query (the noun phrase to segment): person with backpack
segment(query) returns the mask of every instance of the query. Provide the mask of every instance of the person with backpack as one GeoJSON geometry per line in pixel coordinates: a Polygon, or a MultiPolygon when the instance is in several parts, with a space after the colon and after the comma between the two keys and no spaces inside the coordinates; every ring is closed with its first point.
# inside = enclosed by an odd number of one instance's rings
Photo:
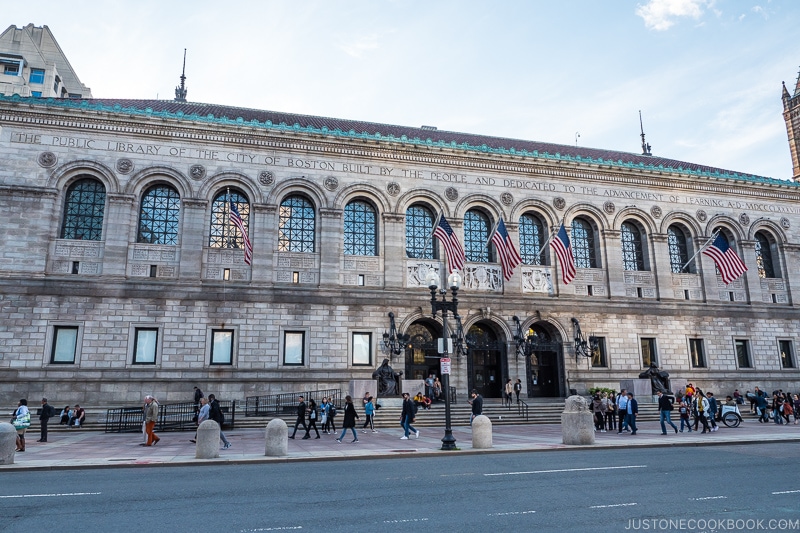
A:
{"type": "Polygon", "coordinates": [[[36,442],[47,443],[47,438],[48,430],[47,428],[49,419],[57,415],[53,407],[47,403],[47,399],[42,397],[42,405],[41,412],[39,417],[40,423],[40,439],[36,442]]]}
{"type": "Polygon", "coordinates": [[[681,425],[680,432],[684,432],[684,425],[688,430],[688,432],[692,432],[692,425],[690,419],[691,406],[690,397],[684,396],[683,400],[680,404],[679,408],[679,412],[681,425]]]}
{"type": "Polygon", "coordinates": [[[220,438],[224,444],[222,449],[227,449],[232,446],[226,437],[222,430],[223,425],[225,420],[224,415],[221,410],[219,401],[216,398],[214,394],[209,394],[208,398],[210,409],[209,414],[209,418],[217,422],[220,427],[220,438]]]}
{"type": "Polygon", "coordinates": [[[327,416],[327,425],[330,434],[336,434],[335,417],[337,414],[337,408],[335,405],[333,396],[328,399],[327,416]]]}
{"type": "Polygon", "coordinates": [[[417,407],[413,401],[412,401],[408,392],[404,392],[402,395],[403,398],[402,409],[400,420],[401,425],[404,430],[404,436],[401,437],[401,440],[408,440],[411,431],[415,433],[416,438],[419,438],[420,432],[410,424],[415,420],[415,418],[417,411],[417,407]]]}
{"type": "Polygon", "coordinates": [[[327,428],[328,424],[328,411],[329,407],[327,398],[323,397],[320,404],[319,408],[320,422],[322,426],[323,433],[328,434],[327,428]]]}

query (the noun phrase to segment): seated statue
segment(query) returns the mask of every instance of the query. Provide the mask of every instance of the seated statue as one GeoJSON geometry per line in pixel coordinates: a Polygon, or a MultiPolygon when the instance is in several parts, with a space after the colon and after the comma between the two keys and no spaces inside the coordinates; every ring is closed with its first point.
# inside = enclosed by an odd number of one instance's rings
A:
{"type": "Polygon", "coordinates": [[[660,391],[665,394],[672,395],[669,383],[669,373],[659,369],[655,362],[651,362],[650,367],[640,374],[639,378],[644,379],[648,378],[651,380],[652,392],[654,395],[660,391]]]}
{"type": "Polygon", "coordinates": [[[400,377],[402,376],[402,372],[395,372],[389,364],[389,359],[384,359],[381,365],[373,372],[372,377],[378,380],[377,387],[378,396],[396,396],[400,394],[400,377]]]}

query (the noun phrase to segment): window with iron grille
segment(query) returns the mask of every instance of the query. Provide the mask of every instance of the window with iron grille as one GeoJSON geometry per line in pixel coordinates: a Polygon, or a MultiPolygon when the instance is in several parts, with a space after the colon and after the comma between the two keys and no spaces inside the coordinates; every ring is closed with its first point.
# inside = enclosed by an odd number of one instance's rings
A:
{"type": "Polygon", "coordinates": [[[757,232],[755,235],[755,251],[758,274],[760,278],[776,278],[772,252],[770,242],[766,235],[762,232],[757,232]]]}
{"type": "Polygon", "coordinates": [[[433,213],[427,207],[420,205],[413,205],[407,209],[405,218],[406,230],[406,253],[408,258],[423,259],[436,259],[434,241],[432,237],[433,225],[435,221],[433,213]]]}
{"type": "Polygon", "coordinates": [[[368,202],[358,200],[347,203],[344,210],[344,255],[377,256],[377,226],[375,209],[368,202]]]}
{"type": "Polygon", "coordinates": [[[539,218],[528,214],[523,214],[519,220],[519,233],[520,255],[524,264],[531,265],[542,265],[546,264],[545,253],[541,252],[544,244],[544,226],[539,218]]]}
{"type": "Polygon", "coordinates": [[[671,225],[668,229],[668,242],[671,271],[676,274],[683,273],[690,273],[694,272],[693,265],[687,265],[685,269],[683,267],[688,262],[689,256],[689,249],[686,235],[682,229],[675,225],[671,225]]]}
{"type": "Polygon", "coordinates": [[[621,239],[622,249],[623,269],[627,271],[645,271],[642,238],[641,233],[635,225],[630,223],[623,223],[621,227],[621,239]]]}
{"type": "Polygon", "coordinates": [[[148,189],[142,198],[137,242],[144,243],[167,245],[178,245],[178,229],[180,213],[180,196],[175,189],[167,185],[156,185],[148,189]]]}
{"type": "Polygon", "coordinates": [[[571,246],[576,268],[598,268],[595,250],[595,236],[593,228],[589,222],[581,218],[577,218],[572,221],[572,229],[570,237],[571,246]]]}
{"type": "Polygon", "coordinates": [[[96,179],[90,178],[85,178],[77,181],[68,188],[65,199],[64,217],[61,234],[62,239],[71,239],[98,241],[102,240],[102,234],[106,194],[104,185],[96,179]]]}
{"type": "Polygon", "coordinates": [[[213,248],[232,249],[244,249],[244,241],[240,230],[231,220],[230,216],[231,212],[230,207],[231,202],[236,206],[245,228],[249,231],[250,205],[247,198],[238,191],[225,191],[218,194],[212,202],[209,246],[213,248]]]}
{"type": "Polygon", "coordinates": [[[488,218],[483,214],[475,210],[470,210],[465,214],[464,221],[464,248],[466,260],[470,262],[490,262],[490,257],[489,250],[486,244],[488,240],[490,227],[488,218]]]}
{"type": "Polygon", "coordinates": [[[290,196],[281,203],[279,213],[279,228],[278,247],[279,251],[313,253],[315,249],[315,212],[311,203],[305,198],[301,196],[290,196]]]}

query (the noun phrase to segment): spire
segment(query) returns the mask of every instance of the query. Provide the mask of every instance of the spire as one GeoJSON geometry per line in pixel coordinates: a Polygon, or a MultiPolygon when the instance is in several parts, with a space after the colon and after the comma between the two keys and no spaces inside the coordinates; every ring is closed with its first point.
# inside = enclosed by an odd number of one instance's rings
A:
{"type": "Polygon", "coordinates": [[[651,146],[647,143],[646,144],[645,135],[643,128],[641,110],[639,110],[640,124],[642,144],[642,155],[652,156],[651,150],[651,146]]]}
{"type": "Polygon", "coordinates": [[[175,88],[175,97],[174,101],[181,102],[186,102],[186,96],[188,91],[185,86],[185,82],[186,78],[185,73],[186,49],[184,49],[183,71],[180,77],[181,82],[180,86],[175,88]]]}
{"type": "Polygon", "coordinates": [[[793,96],[797,96],[800,95],[800,73],[799,71],[798,76],[796,83],[795,91],[793,96]]]}

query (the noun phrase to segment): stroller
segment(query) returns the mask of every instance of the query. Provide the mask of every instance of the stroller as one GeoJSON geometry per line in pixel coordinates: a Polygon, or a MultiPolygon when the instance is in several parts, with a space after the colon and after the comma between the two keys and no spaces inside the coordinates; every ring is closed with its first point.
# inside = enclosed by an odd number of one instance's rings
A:
{"type": "Polygon", "coordinates": [[[730,405],[723,405],[721,413],[721,420],[727,427],[734,428],[738,427],[743,420],[738,408],[738,405],[728,406],[730,405]]]}

